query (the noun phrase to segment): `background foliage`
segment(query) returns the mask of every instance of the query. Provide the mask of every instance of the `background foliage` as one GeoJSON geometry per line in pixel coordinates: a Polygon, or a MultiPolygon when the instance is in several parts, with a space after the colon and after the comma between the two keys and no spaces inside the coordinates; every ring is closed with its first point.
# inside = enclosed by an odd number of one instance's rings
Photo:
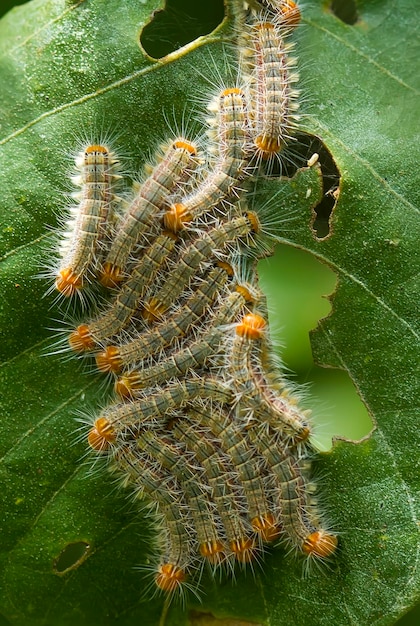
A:
{"type": "MultiPolygon", "coordinates": [[[[137,172],[168,132],[167,118],[181,120],[185,107],[199,110],[210,89],[203,75],[216,65],[224,73],[225,41],[232,35],[229,20],[207,37],[157,63],[144,55],[138,41],[159,1],[35,0],[9,13],[0,23],[1,301],[3,407],[1,412],[0,463],[1,490],[0,623],[21,624],[157,624],[162,613],[162,599],[141,600],[144,577],[132,567],[146,561],[154,524],[140,515],[104,472],[92,475],[80,462],[86,446],[74,443],[74,411],[104,404],[107,394],[94,376],[89,377],[77,362],[43,356],[51,342],[51,319],[61,315],[44,294],[45,282],[33,280],[48,255],[51,236],[44,225],[55,224],[67,189],[68,154],[74,150],[75,138],[103,129],[114,132],[133,172],[137,172]],[[70,570],[59,558],[67,544],[88,544],[88,552],[69,556],[70,570]]],[[[332,237],[317,241],[311,228],[313,202],[320,194],[319,172],[301,172],[291,181],[271,180],[261,185],[258,200],[296,208],[291,221],[279,226],[279,235],[291,250],[282,249],[261,268],[273,308],[273,322],[287,326],[304,310],[308,329],[318,316],[307,303],[313,280],[298,251],[308,251],[332,268],[338,281],[332,301],[332,313],[311,336],[315,360],[324,366],[341,368],[352,380],[378,427],[370,438],[360,443],[337,442],[331,453],[320,455],[316,463],[333,521],[341,533],[341,550],[331,569],[302,580],[301,563],[287,559],[280,549],[267,554],[263,568],[253,576],[238,574],[237,585],[203,578],[204,604],[187,607],[221,616],[233,616],[276,625],[391,624],[419,598],[419,559],[418,322],[418,126],[417,119],[419,37],[414,0],[358,2],[358,19],[352,26],[343,22],[323,2],[308,3],[297,39],[307,116],[301,127],[323,138],[342,175],[339,199],[332,218],[332,237]]],[[[203,32],[199,15],[184,19],[192,5],[178,1],[153,36],[144,34],[143,46],[164,45],[167,52],[203,32]]],[[[308,364],[299,364],[296,355],[303,352],[291,337],[285,355],[287,363],[307,377],[308,364]]],[[[188,612],[175,605],[166,618],[169,624],[185,623],[188,612]]],[[[332,293],[331,275],[318,265],[315,271],[325,282],[318,293],[332,293]]],[[[203,19],[215,27],[221,6],[208,2],[212,9],[203,19]]],[[[326,385],[336,385],[335,373],[327,371],[326,385]]],[[[340,426],[338,432],[358,436],[369,428],[349,432],[340,426]]]]}

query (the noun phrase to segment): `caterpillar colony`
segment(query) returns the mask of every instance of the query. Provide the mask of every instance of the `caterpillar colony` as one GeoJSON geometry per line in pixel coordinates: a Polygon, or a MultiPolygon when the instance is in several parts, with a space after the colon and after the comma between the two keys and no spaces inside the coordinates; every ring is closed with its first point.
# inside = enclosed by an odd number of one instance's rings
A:
{"type": "Polygon", "coordinates": [[[91,422],[86,438],[92,453],[106,458],[124,485],[154,504],[161,531],[153,571],[155,588],[172,596],[184,594],[199,578],[204,563],[213,571],[223,567],[227,573],[261,559],[269,544],[283,543],[307,562],[327,560],[337,551],[337,536],[328,527],[318,504],[311,475],[311,426],[309,412],[301,408],[273,356],[264,297],[259,287],[254,265],[271,229],[262,212],[246,208],[246,179],[257,177],[262,162],[281,157],[297,126],[298,94],[290,34],[299,25],[300,10],[292,0],[251,1],[248,6],[239,3],[238,66],[235,84],[225,87],[208,107],[213,115],[211,134],[215,143],[212,158],[199,152],[199,143],[180,136],[170,139],[149,175],[134,190],[130,201],[121,202],[114,191],[119,178],[119,158],[107,144],[86,145],[75,161],[79,173],[72,180],[81,188],[59,247],[60,258],[54,279],[57,291],[65,301],[80,296],[96,282],[111,291],[106,305],[69,333],[68,349],[79,356],[93,356],[98,370],[114,378],[117,399],[91,422]]]}

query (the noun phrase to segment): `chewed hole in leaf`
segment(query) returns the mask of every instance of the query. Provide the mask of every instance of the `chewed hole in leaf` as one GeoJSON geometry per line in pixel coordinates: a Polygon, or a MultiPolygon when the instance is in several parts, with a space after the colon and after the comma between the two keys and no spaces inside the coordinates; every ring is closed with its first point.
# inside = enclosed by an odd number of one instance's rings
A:
{"type": "Polygon", "coordinates": [[[155,12],[153,18],[144,28],[140,36],[140,45],[151,58],[159,59],[171,53],[197,38],[213,31],[224,19],[224,5],[223,0],[214,0],[210,2],[197,2],[197,0],[167,0],[164,10],[155,12]]]}
{"type": "Polygon", "coordinates": [[[341,174],[331,152],[319,137],[305,132],[295,133],[295,140],[288,149],[283,159],[273,161],[266,166],[264,173],[269,178],[283,176],[291,179],[299,169],[307,166],[311,161],[314,155],[318,155],[317,160],[321,170],[322,178],[322,199],[313,209],[313,216],[312,227],[316,239],[321,240],[329,236],[335,207],[339,196],[341,174]]]}
{"type": "Polygon", "coordinates": [[[420,623],[420,603],[414,609],[410,611],[402,618],[396,622],[396,626],[414,626],[420,623]]]}
{"type": "Polygon", "coordinates": [[[346,24],[353,25],[358,21],[358,17],[357,6],[355,0],[333,0],[330,7],[333,14],[346,24]]]}
{"type": "Polygon", "coordinates": [[[337,436],[353,440],[359,440],[370,433],[374,425],[347,372],[341,370],[315,365],[312,354],[309,332],[315,328],[320,320],[329,315],[331,311],[331,305],[326,296],[334,291],[336,284],[336,276],[334,272],[309,253],[284,245],[278,245],[274,256],[261,261],[258,266],[263,289],[267,296],[272,334],[277,353],[291,372],[286,375],[291,381],[307,387],[307,406],[312,408],[315,431],[314,444],[322,450],[330,449],[332,437],[337,436]]]}
{"type": "Polygon", "coordinates": [[[56,559],[55,558],[53,569],[56,574],[61,575],[77,568],[84,562],[87,557],[90,550],[90,545],[86,542],[80,541],[67,544],[56,559]]]}
{"type": "Polygon", "coordinates": [[[10,10],[16,6],[23,4],[24,4],[29,1],[27,0],[3,0],[3,1],[0,6],[0,18],[10,10]]]}

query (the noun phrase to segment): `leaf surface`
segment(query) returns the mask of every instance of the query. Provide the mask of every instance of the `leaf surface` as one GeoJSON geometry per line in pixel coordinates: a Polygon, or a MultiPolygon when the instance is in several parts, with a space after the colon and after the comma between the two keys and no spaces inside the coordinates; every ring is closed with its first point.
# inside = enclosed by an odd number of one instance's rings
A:
{"type": "MultiPolygon", "coordinates": [[[[77,361],[65,361],[58,355],[45,357],[59,312],[51,297],[44,297],[46,282],[32,278],[51,256],[52,227],[66,203],[68,172],[77,139],[103,132],[111,134],[135,174],[169,133],[167,118],[181,120],[185,111],[198,112],[214,91],[205,76],[224,76],[226,52],[223,42],[233,37],[230,18],[218,30],[158,62],[148,58],[138,44],[140,32],[160,3],[155,0],[71,0],[35,0],[9,13],[0,21],[0,186],[2,190],[0,241],[1,267],[1,376],[3,393],[0,446],[1,511],[0,610],[4,623],[29,626],[47,625],[158,624],[164,600],[141,598],[146,578],[133,567],[147,562],[154,535],[153,520],[140,513],[106,472],[92,472],[82,461],[86,446],[75,437],[75,411],[95,411],[108,400],[101,380],[86,373],[77,361]],[[83,542],[88,550],[70,571],[57,571],[60,554],[70,544],[83,542]]],[[[313,206],[320,194],[319,169],[301,171],[290,181],[271,180],[261,183],[258,201],[278,207],[279,214],[293,206],[292,219],[277,227],[280,240],[313,253],[337,272],[338,286],[332,297],[332,312],[311,335],[315,358],[323,365],[347,370],[377,425],[372,435],[361,443],[337,441],[331,453],[319,455],[315,465],[334,527],[340,532],[340,552],[329,569],[302,578],[302,562],[286,556],[280,548],[269,552],[254,576],[238,573],[237,582],[202,580],[203,603],[187,606],[220,617],[234,617],[278,626],[389,625],[419,599],[419,328],[418,305],[419,281],[419,132],[416,118],[420,73],[414,71],[420,57],[418,24],[414,0],[359,2],[359,20],[353,27],[342,23],[318,1],[304,8],[304,24],[296,36],[308,116],[303,118],[301,128],[322,138],[341,173],[340,194],[331,219],[331,236],[318,241],[311,227],[313,206]]],[[[187,610],[173,605],[164,621],[170,624],[186,624],[187,610]]]]}

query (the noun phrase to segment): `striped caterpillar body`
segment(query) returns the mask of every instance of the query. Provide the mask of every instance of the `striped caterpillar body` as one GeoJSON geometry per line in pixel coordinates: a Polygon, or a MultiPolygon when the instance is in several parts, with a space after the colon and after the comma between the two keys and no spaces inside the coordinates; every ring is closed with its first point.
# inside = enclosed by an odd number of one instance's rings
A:
{"type": "Polygon", "coordinates": [[[231,352],[228,358],[228,367],[231,373],[234,386],[239,396],[239,409],[244,408],[246,412],[253,411],[256,418],[267,422],[274,428],[278,429],[290,438],[291,442],[298,443],[306,441],[311,433],[310,426],[307,419],[307,413],[299,409],[286,394],[279,394],[266,377],[261,362],[261,343],[268,326],[263,317],[254,313],[249,313],[237,324],[231,352]]]}
{"type": "Polygon", "coordinates": [[[258,155],[264,159],[268,159],[280,152],[289,141],[294,128],[298,106],[297,100],[298,92],[293,88],[293,84],[298,80],[298,74],[294,70],[295,60],[289,57],[292,46],[284,40],[278,27],[273,22],[256,20],[251,27],[252,54],[247,61],[252,64],[250,93],[254,108],[253,127],[253,141],[258,155]]]}
{"type": "Polygon", "coordinates": [[[72,196],[79,200],[79,204],[71,209],[71,220],[67,222],[70,231],[65,233],[60,246],[61,261],[56,276],[55,287],[63,296],[70,297],[77,293],[85,286],[86,282],[91,282],[99,270],[102,248],[109,234],[115,198],[114,191],[116,181],[121,178],[118,173],[119,160],[107,145],[93,144],[84,148],[78,155],[76,159],[76,166],[79,172],[76,176],[72,177],[72,181],[81,188],[81,192],[72,196]]]}
{"type": "Polygon", "coordinates": [[[208,377],[187,380],[183,382],[170,383],[165,387],[138,398],[132,402],[112,405],[102,413],[100,417],[96,419],[88,435],[88,442],[91,448],[98,452],[109,452],[118,447],[125,436],[134,435],[146,423],[152,420],[162,421],[169,412],[181,408],[196,398],[210,398],[223,403],[232,401],[232,393],[229,387],[219,380],[208,377]]]}
{"type": "Polygon", "coordinates": [[[188,509],[183,492],[170,473],[162,468],[158,469],[148,464],[144,457],[140,457],[134,445],[127,445],[120,449],[113,459],[112,469],[122,476],[126,485],[133,486],[140,497],[146,497],[153,500],[157,505],[157,513],[163,527],[163,548],[155,575],[155,582],[158,588],[171,594],[180,591],[186,580],[194,560],[193,556],[196,549],[196,541],[192,521],[187,513],[188,509]]]}

